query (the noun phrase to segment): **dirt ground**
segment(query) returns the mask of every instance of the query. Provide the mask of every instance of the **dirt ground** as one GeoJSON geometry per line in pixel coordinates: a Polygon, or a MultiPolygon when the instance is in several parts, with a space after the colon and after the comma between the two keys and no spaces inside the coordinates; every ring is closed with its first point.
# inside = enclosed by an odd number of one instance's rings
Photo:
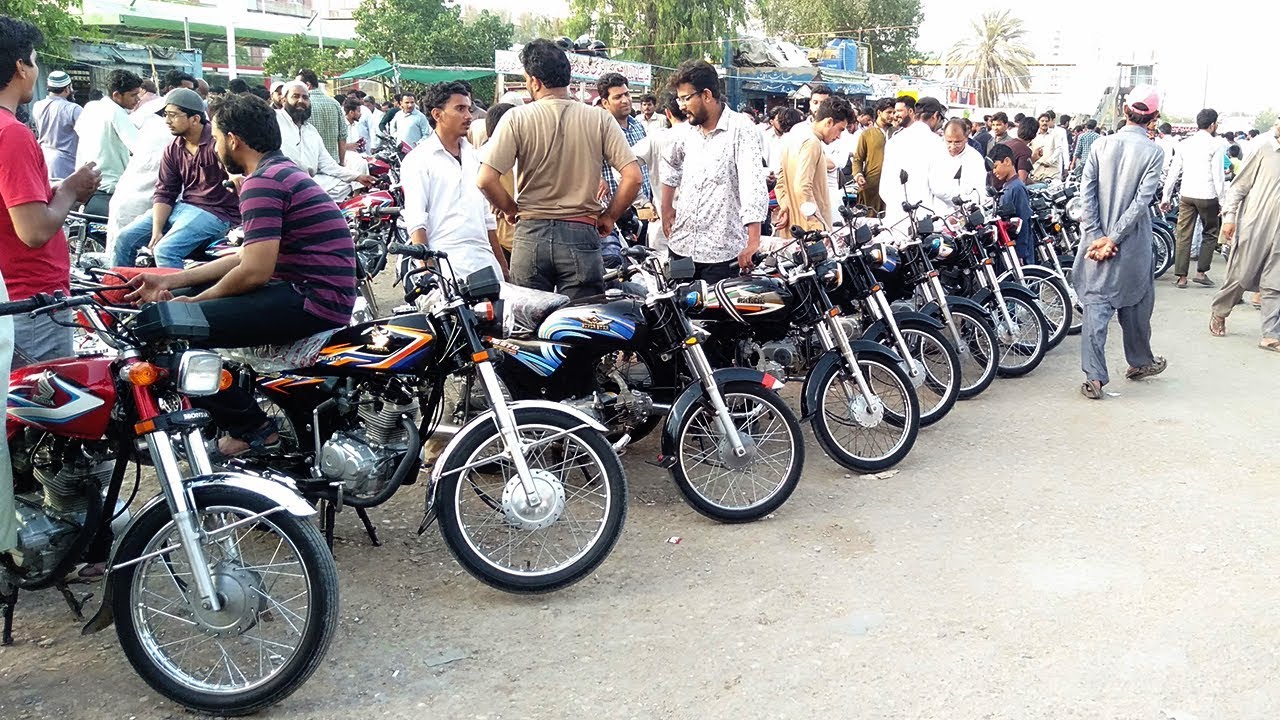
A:
{"type": "MultiPolygon", "coordinates": [[[[1116,380],[1102,403],[1079,397],[1079,338],[1069,338],[1027,379],[1001,381],[924,433],[897,475],[882,479],[851,477],[810,442],[804,477],[793,498],[769,520],[742,526],[718,525],[688,509],[664,472],[643,462],[657,454],[651,441],[632,448],[624,458],[633,495],[624,535],[611,557],[588,579],[561,593],[530,598],[505,595],[478,583],[453,563],[435,528],[417,537],[424,484],[408,488],[373,516],[387,544],[371,547],[352,512],[341,515],[336,555],[342,579],[342,622],[324,665],[305,687],[265,715],[274,718],[1054,718],[1275,718],[1280,711],[1280,590],[1280,477],[1276,476],[1280,358],[1255,349],[1260,318],[1248,305],[1238,309],[1225,340],[1207,335],[1209,290],[1175,288],[1159,282],[1154,344],[1171,362],[1166,375],[1139,383],[1116,380]]],[[[0,649],[0,718],[166,718],[187,714],[155,694],[128,668],[112,631],[84,639],[56,592],[23,597],[14,647],[0,649]]],[[[1119,330],[1113,325],[1112,372],[1123,378],[1119,330]]]]}

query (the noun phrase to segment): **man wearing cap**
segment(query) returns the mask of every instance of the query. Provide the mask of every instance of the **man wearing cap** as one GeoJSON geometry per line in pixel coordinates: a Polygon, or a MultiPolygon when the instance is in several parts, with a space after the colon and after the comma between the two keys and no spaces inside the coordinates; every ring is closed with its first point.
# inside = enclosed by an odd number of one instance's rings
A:
{"type": "Polygon", "coordinates": [[[70,100],[72,93],[72,83],[68,73],[61,71],[49,73],[47,80],[48,95],[33,105],[32,118],[35,125],[36,134],[47,164],[51,178],[66,178],[74,171],[78,139],[74,127],[82,111],[81,107],[70,100]]]}
{"type": "Polygon", "coordinates": [[[1128,366],[1127,379],[1136,380],[1159,374],[1166,369],[1168,361],[1151,353],[1151,317],[1154,305],[1150,205],[1159,188],[1164,152],[1147,137],[1146,125],[1159,116],[1159,95],[1154,87],[1139,84],[1127,97],[1124,109],[1127,125],[1115,134],[1096,140],[1085,162],[1081,191],[1083,203],[1082,241],[1074,265],[1074,282],[1084,309],[1082,336],[1082,368],[1086,376],[1080,392],[1087,398],[1098,400],[1104,398],[1103,388],[1109,381],[1105,353],[1108,326],[1112,316],[1118,314],[1128,366]]]}
{"type": "Polygon", "coordinates": [[[164,97],[165,105],[159,112],[175,139],[164,150],[155,187],[152,212],[138,218],[121,232],[115,243],[114,262],[115,266],[133,266],[138,250],[145,244],[154,249],[157,267],[182,268],[186,258],[200,247],[226,234],[229,229],[241,222],[237,196],[222,184],[229,178],[216,153],[211,127],[206,120],[203,101],[195,91],[178,87],[164,97]]]}
{"type": "Polygon", "coordinates": [[[271,96],[270,103],[273,108],[277,110],[281,109],[283,106],[283,91],[285,84],[284,82],[275,82],[272,86],[270,96],[271,96]]]}

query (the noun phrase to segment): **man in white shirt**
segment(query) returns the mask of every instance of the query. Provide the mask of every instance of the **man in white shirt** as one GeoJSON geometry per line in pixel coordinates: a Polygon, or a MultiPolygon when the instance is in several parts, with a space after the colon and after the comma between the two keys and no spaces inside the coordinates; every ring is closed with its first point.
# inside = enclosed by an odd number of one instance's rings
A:
{"type": "Polygon", "coordinates": [[[368,120],[371,115],[360,100],[349,96],[343,103],[344,116],[347,126],[346,144],[351,154],[359,154],[371,152],[372,147],[372,139],[370,126],[368,120]]]}
{"type": "Polygon", "coordinates": [[[91,215],[108,216],[111,196],[128,163],[132,149],[138,139],[138,128],[130,121],[129,114],[137,105],[142,83],[140,76],[125,70],[114,70],[108,75],[107,92],[103,99],[87,103],[74,127],[79,138],[75,165],[79,167],[90,162],[95,162],[102,175],[100,187],[84,208],[91,215]]]}
{"type": "Polygon", "coordinates": [[[1167,189],[1169,187],[1168,174],[1174,158],[1176,154],[1179,141],[1172,133],[1172,125],[1166,122],[1161,124],[1158,129],[1159,133],[1155,140],[1156,144],[1163,150],[1165,154],[1162,166],[1162,181],[1167,189]]]}
{"type": "Polygon", "coordinates": [[[466,82],[455,81],[434,84],[423,98],[434,132],[404,158],[400,172],[404,196],[403,219],[412,243],[447,253],[452,270],[461,278],[485,267],[492,267],[504,277],[509,276],[506,260],[496,233],[496,218],[476,183],[481,159],[466,138],[472,122],[470,87],[466,82]]]}
{"type": "Polygon", "coordinates": [[[945,152],[942,140],[923,122],[915,119],[916,102],[912,97],[903,95],[896,99],[895,112],[898,127],[885,146],[880,194],[885,204],[884,225],[892,229],[899,239],[906,238],[912,228],[906,220],[907,213],[902,206],[904,202],[924,202],[927,206],[933,198],[930,189],[930,178],[933,162],[945,152]],[[900,175],[905,169],[909,179],[905,185],[901,183],[900,175]]]}
{"type": "Polygon", "coordinates": [[[336,201],[340,202],[351,194],[351,183],[359,183],[367,187],[375,182],[375,178],[351,170],[337,163],[328,152],[318,131],[310,122],[310,105],[309,90],[304,82],[291,81],[283,89],[283,108],[276,113],[281,135],[281,152],[298,166],[312,176],[321,187],[336,201]]]}
{"type": "Polygon", "coordinates": [[[1061,161],[1059,157],[1061,149],[1058,144],[1060,140],[1053,123],[1053,119],[1048,112],[1041,114],[1038,118],[1038,133],[1029,145],[1032,152],[1032,164],[1031,180],[1036,183],[1051,183],[1061,178],[1061,161]]]}
{"type": "Polygon", "coordinates": [[[1174,261],[1175,287],[1186,288],[1192,242],[1197,219],[1203,224],[1203,237],[1197,264],[1197,272],[1192,281],[1206,287],[1214,287],[1214,282],[1206,276],[1217,248],[1220,223],[1220,200],[1224,197],[1226,186],[1224,166],[1225,142],[1216,136],[1218,115],[1215,110],[1206,108],[1198,113],[1196,119],[1198,131],[1179,144],[1166,178],[1161,209],[1167,212],[1171,204],[1173,189],[1181,177],[1181,186],[1174,261]]]}
{"type": "Polygon", "coordinates": [[[399,111],[392,119],[389,125],[390,134],[399,143],[405,143],[414,147],[431,133],[429,123],[423,113],[417,109],[415,96],[410,93],[403,93],[398,100],[399,111]]]}
{"type": "Polygon", "coordinates": [[[646,135],[651,135],[658,131],[669,127],[665,113],[657,110],[657,98],[652,94],[644,94],[641,99],[641,115],[639,119],[645,129],[646,135]]]}
{"type": "Polygon", "coordinates": [[[945,124],[943,134],[945,152],[936,157],[931,167],[929,183],[932,200],[930,207],[935,214],[948,215],[956,209],[952,201],[958,196],[965,200],[979,200],[985,197],[987,170],[983,156],[968,144],[964,121],[954,117],[945,124]]]}
{"type": "MultiPolygon", "coordinates": [[[[670,149],[679,139],[679,134],[688,130],[687,117],[679,105],[674,94],[664,95],[662,110],[670,126],[656,131],[637,142],[632,148],[638,160],[647,168],[652,187],[661,189],[661,173],[662,159],[669,156],[670,149]]],[[[659,221],[648,223],[648,247],[665,260],[667,256],[668,240],[663,230],[661,202],[655,203],[659,221]]],[[[798,118],[798,111],[792,110],[798,118]]]]}

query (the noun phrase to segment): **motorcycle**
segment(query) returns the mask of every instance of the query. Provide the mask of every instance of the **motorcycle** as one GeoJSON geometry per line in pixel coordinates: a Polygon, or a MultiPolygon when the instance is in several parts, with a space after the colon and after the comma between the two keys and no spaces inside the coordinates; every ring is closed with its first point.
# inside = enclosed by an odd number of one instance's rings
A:
{"type": "MultiPolygon", "coordinates": [[[[789,259],[784,254],[789,245],[772,254],[780,277],[752,276],[721,281],[691,315],[711,333],[707,343],[713,356],[739,365],[782,369],[792,377],[802,378],[801,415],[811,423],[817,441],[827,455],[846,468],[871,473],[896,465],[912,450],[921,425],[920,400],[901,356],[862,334],[858,320],[844,313],[831,296],[849,282],[844,261],[828,258],[826,234],[792,227],[793,244],[801,246],[789,259]]],[[[816,205],[807,202],[801,209],[816,212],[816,205]]]]}
{"type": "Polygon", "coordinates": [[[3,644],[12,644],[13,611],[20,591],[57,588],[79,620],[88,597],[77,597],[69,583],[86,581],[102,566],[103,604],[82,632],[98,632],[113,623],[127,661],[151,688],[171,700],[203,714],[236,715],[255,712],[283,700],[301,686],[323,661],[338,621],[337,567],[310,517],[315,513],[285,476],[213,471],[202,438],[209,414],[190,407],[189,398],[215,394],[228,379],[216,354],[190,348],[209,333],[199,306],[182,303],[149,304],[139,311],[106,306],[97,293],[119,287],[100,286],[70,297],[42,295],[0,305],[0,315],[51,313],[76,307],[117,350],[116,356],[75,358],[37,363],[11,372],[6,429],[12,460],[18,523],[17,548],[0,557],[0,604],[3,608],[3,644]],[[161,492],[132,513],[139,477],[128,499],[120,500],[128,462],[153,465],[161,492]],[[184,477],[178,460],[185,458],[194,476],[184,477]]]}
{"type": "Polygon", "coordinates": [[[1078,228],[1067,215],[1066,209],[1076,194],[1074,186],[1061,184],[1040,191],[1032,190],[1031,197],[1033,231],[1036,242],[1036,258],[1041,266],[1045,267],[1062,280],[1062,288],[1067,292],[1073,311],[1067,334],[1074,335],[1081,333],[1083,322],[1083,309],[1069,273],[1073,263],[1073,256],[1067,255],[1073,246],[1066,239],[1073,235],[1078,237],[1078,228]]]}
{"type": "Polygon", "coordinates": [[[1011,282],[1023,285],[1031,291],[1048,324],[1046,328],[1048,333],[1046,350],[1051,350],[1059,345],[1069,333],[1074,322],[1075,304],[1063,278],[1054,270],[1040,265],[1024,264],[1017,253],[1015,239],[1020,230],[1022,219],[1012,215],[1011,210],[1005,209],[996,213],[989,223],[992,231],[978,236],[987,241],[990,255],[1002,269],[997,278],[998,282],[1011,282]]]}
{"type": "Polygon", "coordinates": [[[232,462],[296,475],[302,495],[325,506],[323,525],[331,542],[336,512],[344,506],[353,506],[375,546],[380,543],[366,510],[386,502],[401,486],[416,482],[426,440],[453,434],[432,468],[420,535],[438,518],[444,542],[464,568],[483,583],[508,592],[546,592],[565,587],[587,576],[606,558],[623,530],[628,490],[624,471],[600,424],[577,409],[542,400],[509,401],[497,373],[498,355],[485,347],[482,333],[491,330],[500,283],[493,270],[487,268],[459,281],[449,269],[447,255],[393,243],[391,252],[410,253],[433,264],[415,269],[407,282],[416,292],[431,293],[435,301],[428,309],[322,333],[285,347],[223,350],[245,387],[252,387],[282,436],[280,453],[232,462]],[[445,381],[466,377],[462,404],[450,413],[462,426],[445,424],[445,381]]]}
{"type": "MultiPolygon", "coordinates": [[[[600,420],[621,447],[663,425],[659,465],[668,469],[684,498],[699,513],[725,523],[757,520],[777,510],[794,491],[803,469],[804,447],[797,418],[777,392],[782,381],[756,370],[736,367],[713,369],[703,345],[708,336],[691,324],[686,311],[709,297],[705,282],[693,281],[693,261],[675,261],[666,275],[647,247],[632,247],[623,252],[632,263],[612,272],[638,293],[629,294],[615,287],[602,296],[575,301],[561,295],[504,285],[507,310],[503,333],[485,339],[502,356],[496,372],[513,397],[555,402],[600,420]]],[[[391,252],[423,257],[422,246],[393,246],[391,252]]]]}
{"type": "Polygon", "coordinates": [[[339,208],[348,224],[356,247],[357,272],[360,295],[352,314],[352,324],[372,321],[382,315],[373,286],[374,279],[387,267],[387,246],[392,243],[407,242],[407,235],[398,222],[403,201],[398,185],[386,189],[380,189],[356,194],[339,204],[339,208]]]}

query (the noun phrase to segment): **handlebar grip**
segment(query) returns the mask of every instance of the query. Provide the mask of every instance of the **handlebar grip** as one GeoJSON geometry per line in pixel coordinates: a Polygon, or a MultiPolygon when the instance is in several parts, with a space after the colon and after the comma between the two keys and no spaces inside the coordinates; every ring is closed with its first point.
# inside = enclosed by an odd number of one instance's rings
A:
{"type": "Polygon", "coordinates": [[[373,209],[373,215],[376,217],[399,217],[403,208],[397,207],[383,207],[373,209]]]}
{"type": "Polygon", "coordinates": [[[445,253],[437,251],[433,251],[424,246],[420,245],[399,243],[391,243],[387,249],[388,253],[397,255],[401,255],[421,260],[448,257],[445,253]]]}
{"type": "Polygon", "coordinates": [[[7,316],[31,312],[48,304],[52,298],[40,294],[24,300],[0,303],[0,316],[7,316]]]}

